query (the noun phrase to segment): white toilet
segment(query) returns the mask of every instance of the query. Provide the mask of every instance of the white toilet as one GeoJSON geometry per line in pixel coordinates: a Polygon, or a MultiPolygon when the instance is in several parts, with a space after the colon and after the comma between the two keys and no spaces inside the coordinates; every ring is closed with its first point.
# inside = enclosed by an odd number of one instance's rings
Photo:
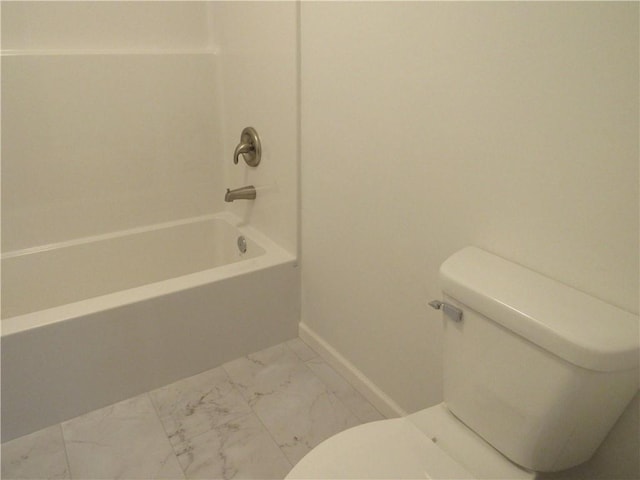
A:
{"type": "Polygon", "coordinates": [[[344,431],[318,445],[295,466],[286,478],[354,478],[513,479],[536,478],[536,473],[564,470],[588,460],[600,444],[638,389],[639,375],[640,331],[638,317],[553,280],[474,247],[468,247],[454,254],[440,268],[440,278],[444,301],[431,303],[444,311],[444,402],[406,417],[369,423],[344,431]]]}

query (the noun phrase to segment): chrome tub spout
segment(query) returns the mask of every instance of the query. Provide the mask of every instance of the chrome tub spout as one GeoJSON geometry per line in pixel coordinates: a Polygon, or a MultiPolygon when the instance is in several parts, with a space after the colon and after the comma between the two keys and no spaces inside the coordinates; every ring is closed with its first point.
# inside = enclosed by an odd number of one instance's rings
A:
{"type": "Polygon", "coordinates": [[[256,198],[256,188],[252,185],[248,185],[250,186],[241,187],[233,190],[227,189],[225,196],[225,202],[232,202],[236,200],[243,199],[252,200],[256,198]]]}

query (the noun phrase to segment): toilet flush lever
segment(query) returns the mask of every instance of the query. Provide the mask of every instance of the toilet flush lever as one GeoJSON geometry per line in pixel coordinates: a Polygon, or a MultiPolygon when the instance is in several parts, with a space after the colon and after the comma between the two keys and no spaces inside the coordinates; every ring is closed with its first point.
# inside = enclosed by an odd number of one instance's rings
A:
{"type": "Polygon", "coordinates": [[[448,303],[437,300],[430,301],[428,305],[437,310],[442,310],[444,314],[450,318],[454,321],[458,322],[462,321],[463,317],[463,311],[460,309],[448,303]]]}

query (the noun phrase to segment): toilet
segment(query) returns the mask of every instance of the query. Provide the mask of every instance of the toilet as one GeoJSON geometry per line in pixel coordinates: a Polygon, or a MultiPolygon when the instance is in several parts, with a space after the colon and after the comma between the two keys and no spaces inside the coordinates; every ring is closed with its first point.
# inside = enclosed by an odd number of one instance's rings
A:
{"type": "Polygon", "coordinates": [[[342,432],[324,441],[305,456],[289,473],[288,479],[333,478],[535,479],[538,473],[564,470],[589,460],[639,388],[640,331],[639,317],[476,247],[467,247],[448,258],[441,266],[439,276],[443,299],[429,304],[442,310],[444,326],[444,402],[404,417],[369,423],[342,432]]]}

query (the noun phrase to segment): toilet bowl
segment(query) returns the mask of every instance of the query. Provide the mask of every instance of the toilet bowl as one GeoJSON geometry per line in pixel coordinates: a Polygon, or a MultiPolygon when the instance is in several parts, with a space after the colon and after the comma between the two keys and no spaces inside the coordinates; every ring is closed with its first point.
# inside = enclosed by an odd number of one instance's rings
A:
{"type": "Polygon", "coordinates": [[[295,466],[286,479],[331,478],[535,479],[538,472],[553,472],[568,469],[589,459],[638,390],[640,342],[640,322],[637,316],[475,247],[468,247],[451,256],[440,268],[439,279],[444,299],[430,302],[431,306],[442,310],[443,327],[444,402],[405,417],[370,423],[344,431],[318,445],[295,466]]]}

